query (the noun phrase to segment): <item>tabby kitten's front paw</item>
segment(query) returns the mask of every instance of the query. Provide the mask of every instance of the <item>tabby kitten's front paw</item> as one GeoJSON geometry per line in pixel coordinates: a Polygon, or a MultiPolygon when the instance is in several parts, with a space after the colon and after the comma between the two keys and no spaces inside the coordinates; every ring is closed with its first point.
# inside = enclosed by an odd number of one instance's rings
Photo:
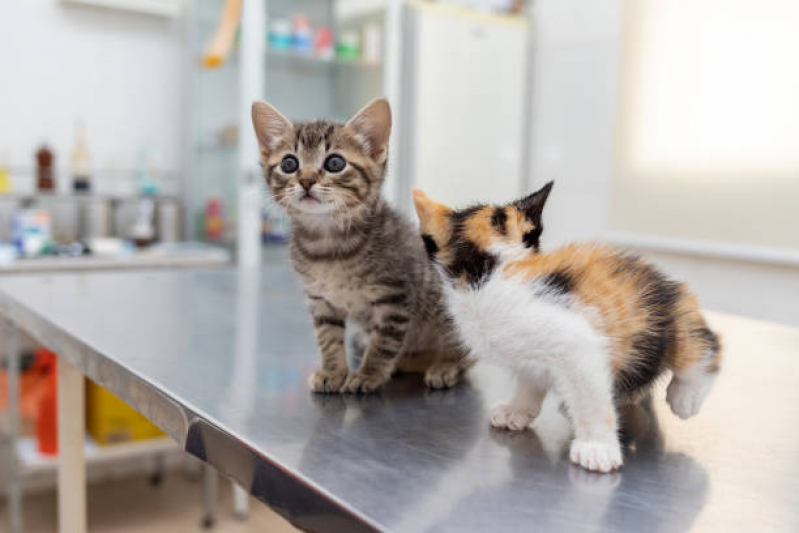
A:
{"type": "Polygon", "coordinates": [[[309,385],[312,391],[318,393],[334,393],[339,392],[347,376],[346,370],[342,371],[338,371],[318,370],[309,376],[309,385]]]}
{"type": "Polygon", "coordinates": [[[378,374],[373,375],[371,374],[354,373],[349,375],[340,390],[343,393],[371,393],[375,392],[383,386],[388,380],[388,378],[378,374]]]}

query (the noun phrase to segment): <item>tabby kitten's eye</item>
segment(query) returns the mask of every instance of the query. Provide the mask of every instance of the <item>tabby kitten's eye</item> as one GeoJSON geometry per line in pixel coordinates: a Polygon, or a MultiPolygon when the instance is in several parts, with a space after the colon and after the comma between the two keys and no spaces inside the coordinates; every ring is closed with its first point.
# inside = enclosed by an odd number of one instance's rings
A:
{"type": "Polygon", "coordinates": [[[299,167],[299,163],[296,157],[291,155],[286,155],[283,159],[280,164],[281,171],[287,174],[291,174],[297,171],[299,167]]]}
{"type": "Polygon", "coordinates": [[[346,167],[346,162],[342,156],[336,155],[331,155],[325,160],[324,165],[324,169],[329,172],[333,173],[337,173],[342,171],[346,167]]]}

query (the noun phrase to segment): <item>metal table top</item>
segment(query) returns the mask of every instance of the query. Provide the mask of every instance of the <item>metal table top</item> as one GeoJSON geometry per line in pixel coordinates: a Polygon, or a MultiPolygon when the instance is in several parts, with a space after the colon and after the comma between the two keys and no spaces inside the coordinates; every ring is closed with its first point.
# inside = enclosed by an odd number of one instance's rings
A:
{"type": "Polygon", "coordinates": [[[489,428],[489,405],[510,395],[509,378],[502,370],[477,365],[469,382],[448,391],[426,391],[419,376],[401,376],[380,396],[312,396],[305,381],[317,364],[316,350],[302,297],[289,266],[280,260],[258,271],[238,272],[232,270],[73,274],[0,279],[0,310],[91,378],[110,389],[157,424],[186,449],[234,478],[300,528],[321,531],[389,530],[394,531],[798,531],[799,522],[799,330],[711,313],[710,322],[722,333],[728,354],[722,374],[698,418],[682,422],[667,410],[662,382],[648,402],[625,413],[626,464],[621,472],[605,475],[586,472],[568,463],[569,425],[550,397],[532,430],[513,434],[489,428]]]}

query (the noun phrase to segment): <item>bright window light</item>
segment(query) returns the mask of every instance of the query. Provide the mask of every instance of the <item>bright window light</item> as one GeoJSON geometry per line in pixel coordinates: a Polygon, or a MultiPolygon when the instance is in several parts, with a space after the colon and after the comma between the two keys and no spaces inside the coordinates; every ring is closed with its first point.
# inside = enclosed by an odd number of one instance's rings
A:
{"type": "Polygon", "coordinates": [[[626,51],[622,149],[624,165],[633,172],[709,174],[764,172],[786,175],[799,169],[799,0],[627,0],[629,32],[626,51]]]}

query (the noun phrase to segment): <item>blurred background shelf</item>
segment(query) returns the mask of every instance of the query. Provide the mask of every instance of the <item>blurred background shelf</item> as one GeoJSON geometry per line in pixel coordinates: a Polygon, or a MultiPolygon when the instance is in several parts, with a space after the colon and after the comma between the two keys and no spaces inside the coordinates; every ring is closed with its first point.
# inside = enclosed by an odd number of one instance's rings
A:
{"type": "MultiPolygon", "coordinates": [[[[98,445],[92,438],[87,436],[84,445],[84,451],[87,464],[95,464],[104,462],[137,458],[169,453],[182,453],[182,451],[174,441],[167,437],[161,437],[109,445],[98,445]]],[[[55,471],[58,466],[58,456],[43,454],[38,451],[35,437],[20,437],[16,443],[16,452],[19,466],[28,474],[34,475],[39,473],[55,471]]]]}
{"type": "Polygon", "coordinates": [[[268,66],[295,67],[342,68],[351,69],[380,70],[383,64],[377,63],[371,63],[360,60],[352,59],[339,59],[335,58],[329,59],[311,55],[304,55],[292,52],[270,50],[266,53],[268,66]]]}
{"type": "Polygon", "coordinates": [[[0,274],[23,274],[84,271],[91,270],[105,270],[169,268],[208,268],[229,266],[232,261],[232,254],[228,249],[199,242],[178,243],[155,245],[143,250],[137,250],[116,256],[107,256],[97,255],[74,257],[47,256],[34,258],[19,258],[9,263],[0,264],[0,274]]]}

